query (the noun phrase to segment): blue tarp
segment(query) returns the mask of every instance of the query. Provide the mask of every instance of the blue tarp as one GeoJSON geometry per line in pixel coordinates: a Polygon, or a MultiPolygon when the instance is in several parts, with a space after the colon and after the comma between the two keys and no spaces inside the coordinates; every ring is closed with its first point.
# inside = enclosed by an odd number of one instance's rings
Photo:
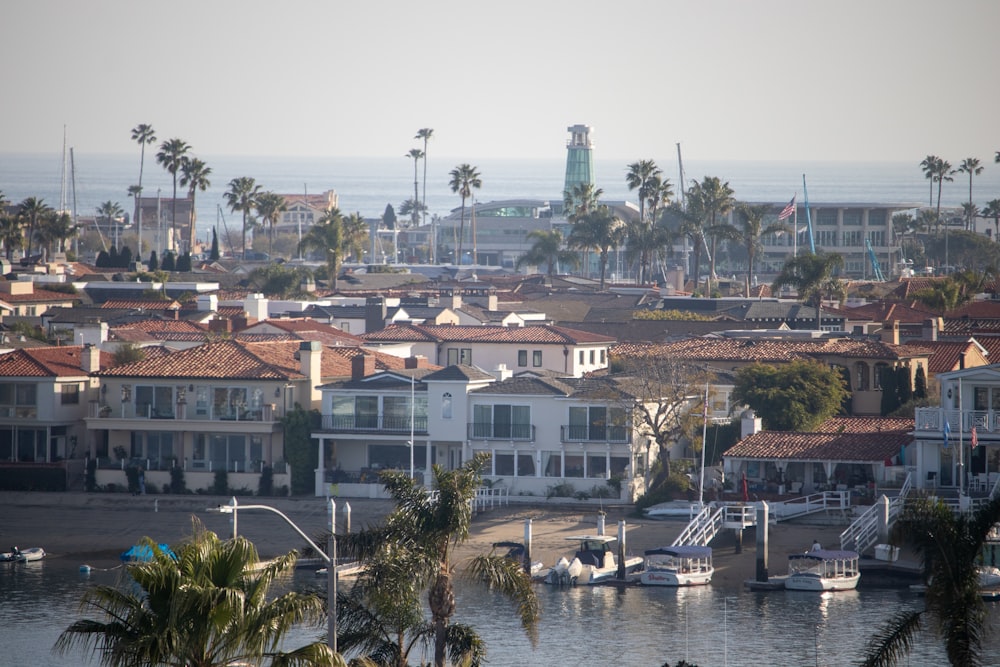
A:
{"type": "MultiPolygon", "coordinates": [[[[153,560],[154,554],[153,549],[148,545],[134,545],[121,554],[120,559],[124,562],[147,562],[153,560]]],[[[176,555],[172,552],[167,544],[159,544],[158,546],[161,551],[168,555],[176,561],[176,555]]]]}

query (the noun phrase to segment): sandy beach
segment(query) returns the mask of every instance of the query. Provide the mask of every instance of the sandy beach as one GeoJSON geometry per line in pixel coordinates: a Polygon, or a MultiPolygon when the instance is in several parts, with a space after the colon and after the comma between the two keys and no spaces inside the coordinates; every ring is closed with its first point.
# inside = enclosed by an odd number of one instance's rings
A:
{"type": "MultiPolygon", "coordinates": [[[[44,547],[48,558],[105,568],[118,562],[119,554],[145,536],[173,545],[191,535],[193,519],[224,538],[232,535],[231,516],[210,510],[232,499],[215,496],[133,496],[114,494],[0,492],[0,500],[5,508],[0,524],[0,549],[44,547]]],[[[470,536],[458,553],[459,560],[471,555],[488,552],[496,541],[523,541],[525,520],[532,519],[532,559],[550,565],[575,547],[566,537],[597,531],[597,507],[540,501],[531,505],[510,504],[476,514],[470,536]]],[[[842,525],[826,525],[819,521],[804,523],[772,524],[769,533],[769,575],[785,574],[787,554],[808,549],[814,539],[828,547],[838,547],[842,525]]],[[[682,519],[652,520],[634,516],[631,506],[606,507],[606,534],[617,535],[619,520],[626,521],[626,551],[640,555],[646,549],[670,544],[687,524],[682,519]]],[[[756,575],[756,537],[753,529],[745,532],[741,550],[731,530],[716,537],[712,544],[716,570],[713,586],[736,590],[756,575]]],[[[265,510],[243,509],[238,516],[237,531],[252,540],[263,558],[308,546],[280,516],[265,510]]],[[[330,529],[328,503],[320,498],[240,498],[240,505],[265,504],[282,512],[310,537],[330,529]]],[[[379,520],[394,507],[390,500],[336,499],[338,532],[344,531],[346,505],[350,506],[352,532],[379,520]]]]}

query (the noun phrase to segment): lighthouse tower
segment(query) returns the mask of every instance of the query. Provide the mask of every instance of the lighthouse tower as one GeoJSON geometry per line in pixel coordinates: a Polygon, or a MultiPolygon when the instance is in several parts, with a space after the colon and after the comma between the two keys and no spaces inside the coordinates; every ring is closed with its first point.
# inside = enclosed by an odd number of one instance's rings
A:
{"type": "Polygon", "coordinates": [[[564,187],[564,192],[571,192],[575,186],[582,184],[588,184],[596,188],[593,155],[593,145],[590,137],[593,128],[586,125],[578,124],[566,128],[571,137],[567,143],[567,154],[564,187]]]}

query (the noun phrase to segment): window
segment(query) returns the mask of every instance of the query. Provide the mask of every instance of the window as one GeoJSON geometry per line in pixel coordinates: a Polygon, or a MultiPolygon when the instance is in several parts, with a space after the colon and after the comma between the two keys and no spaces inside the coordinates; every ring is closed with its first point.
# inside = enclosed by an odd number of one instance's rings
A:
{"type": "Polygon", "coordinates": [[[858,230],[843,231],[843,246],[848,247],[857,247],[863,245],[862,238],[862,232],[858,230]]]}
{"type": "Polygon", "coordinates": [[[61,387],[61,405],[79,404],[80,390],[79,384],[74,383],[72,384],[63,384],[61,387]]]}
{"type": "Polygon", "coordinates": [[[608,352],[604,349],[600,349],[600,364],[602,365],[606,365],[606,352],[608,352]]]}
{"type": "Polygon", "coordinates": [[[858,209],[844,209],[842,217],[843,225],[858,226],[862,225],[862,210],[858,209]]]}
{"type": "Polygon", "coordinates": [[[530,420],[530,406],[502,404],[498,405],[473,405],[473,416],[472,437],[490,439],[530,440],[532,436],[532,430],[530,420]]]}
{"type": "Polygon", "coordinates": [[[596,351],[594,350],[590,350],[589,357],[589,363],[593,366],[596,362],[596,351]]]}
{"type": "Polygon", "coordinates": [[[520,367],[527,367],[527,350],[518,350],[517,357],[517,365],[520,367]]]}
{"type": "Polygon", "coordinates": [[[442,419],[452,419],[453,411],[452,395],[449,393],[445,393],[442,397],[442,419]]]}
{"type": "Polygon", "coordinates": [[[535,350],[532,354],[532,367],[542,367],[542,350],[535,350]]]}
{"type": "Polygon", "coordinates": [[[585,363],[585,353],[582,349],[579,352],[579,364],[582,364],[581,365],[585,363]]]}
{"type": "Polygon", "coordinates": [[[213,411],[215,418],[225,420],[244,420],[248,418],[248,393],[246,387],[215,387],[213,391],[213,411]]]}
{"type": "Polygon", "coordinates": [[[0,415],[5,416],[27,417],[32,418],[37,416],[37,385],[33,383],[1,383],[0,388],[0,415]]]}
{"type": "Polygon", "coordinates": [[[874,375],[874,390],[882,390],[884,381],[888,374],[894,372],[886,363],[879,362],[875,364],[874,375]]]}
{"type": "Polygon", "coordinates": [[[448,348],[446,351],[447,365],[455,365],[459,364],[468,365],[472,364],[471,348],[448,348]]]}
{"type": "Polygon", "coordinates": [[[174,418],[173,386],[161,386],[137,385],[135,389],[135,408],[137,417],[160,418],[174,418]]]}
{"type": "Polygon", "coordinates": [[[855,390],[860,391],[867,391],[869,388],[869,369],[866,363],[862,362],[857,362],[855,365],[855,390]]]}
{"type": "Polygon", "coordinates": [[[569,424],[565,438],[570,441],[627,442],[626,412],[623,408],[600,406],[594,406],[584,407],[569,407],[569,424]]]}

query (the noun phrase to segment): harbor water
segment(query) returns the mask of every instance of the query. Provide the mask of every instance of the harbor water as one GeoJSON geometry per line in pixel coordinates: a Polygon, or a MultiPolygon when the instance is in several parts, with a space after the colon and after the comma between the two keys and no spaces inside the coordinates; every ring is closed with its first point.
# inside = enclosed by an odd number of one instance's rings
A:
{"type": "MultiPolygon", "coordinates": [[[[599,586],[564,589],[539,585],[542,613],[537,646],[533,647],[520,627],[515,611],[504,598],[477,588],[460,587],[455,621],[473,626],[486,641],[489,665],[551,665],[604,664],[657,667],[684,660],[702,667],[816,666],[843,667],[857,664],[874,629],[899,610],[922,608],[923,599],[904,590],[888,589],[851,591],[826,594],[784,591],[760,593],[709,586],[685,589],[599,586]]],[[[55,557],[41,562],[0,566],[0,663],[59,667],[86,667],[100,664],[78,650],[65,656],[51,652],[61,631],[80,618],[100,619],[79,609],[80,596],[89,585],[114,584],[122,571],[94,569],[88,574],[80,573],[79,564],[55,557]]],[[[922,636],[903,665],[938,666],[947,664],[940,640],[933,635],[929,618],[922,636]]],[[[988,666],[1000,667],[1000,603],[988,603],[989,613],[983,655],[988,666]]],[[[325,589],[324,580],[305,570],[298,571],[293,585],[301,589],[325,589]]],[[[296,646],[326,634],[325,628],[298,630],[287,645],[296,646]]]]}

